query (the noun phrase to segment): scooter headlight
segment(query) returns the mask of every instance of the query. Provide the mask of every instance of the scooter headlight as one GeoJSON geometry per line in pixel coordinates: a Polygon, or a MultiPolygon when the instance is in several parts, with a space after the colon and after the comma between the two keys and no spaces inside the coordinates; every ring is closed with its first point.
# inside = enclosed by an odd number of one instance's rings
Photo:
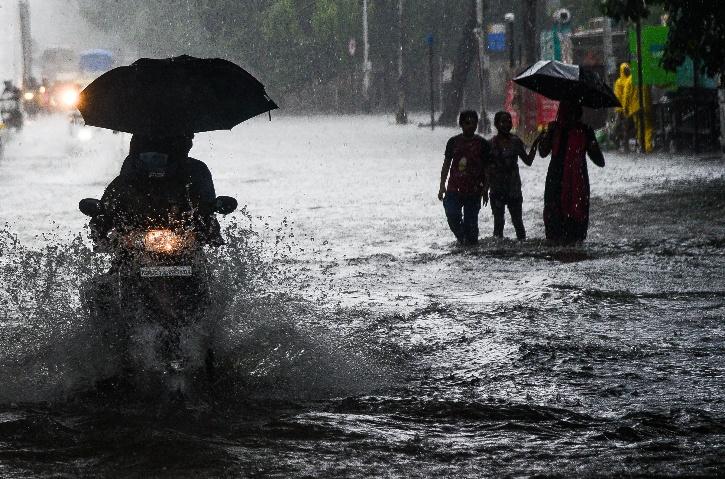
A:
{"type": "Polygon", "coordinates": [[[34,96],[34,93],[29,91],[27,92],[25,92],[23,96],[25,100],[29,101],[33,100],[34,96]]]}
{"type": "Polygon", "coordinates": [[[143,246],[146,251],[155,253],[174,254],[179,252],[191,246],[194,240],[193,234],[189,233],[183,234],[179,234],[169,229],[154,229],[146,232],[143,239],[143,246]]]}
{"type": "Polygon", "coordinates": [[[145,251],[160,253],[165,253],[169,254],[177,251],[183,247],[183,237],[170,230],[164,229],[158,229],[156,230],[150,230],[145,233],[143,241],[145,251]]]}

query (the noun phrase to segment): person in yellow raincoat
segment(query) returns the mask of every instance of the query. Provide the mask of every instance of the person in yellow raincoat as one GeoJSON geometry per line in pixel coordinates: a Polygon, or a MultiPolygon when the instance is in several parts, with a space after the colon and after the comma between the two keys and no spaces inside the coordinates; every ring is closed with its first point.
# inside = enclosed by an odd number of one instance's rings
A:
{"type": "MultiPolygon", "coordinates": [[[[624,101],[620,99],[624,113],[632,119],[634,123],[636,137],[640,143],[640,107],[638,85],[633,83],[631,73],[623,83],[623,89],[622,93],[624,101]]],[[[653,148],[653,119],[652,112],[651,91],[649,85],[644,85],[643,91],[644,113],[644,146],[643,151],[647,152],[651,152],[653,148]]],[[[625,69],[620,66],[620,74],[625,69]]],[[[625,64],[629,71],[629,65],[625,64]]]]}
{"type": "Polygon", "coordinates": [[[633,124],[627,109],[627,99],[625,95],[628,85],[632,84],[630,65],[625,62],[620,65],[619,71],[619,75],[614,84],[614,93],[622,106],[615,109],[616,119],[616,133],[620,149],[620,151],[629,152],[629,140],[632,136],[633,124]]]}
{"type": "Polygon", "coordinates": [[[616,113],[624,112],[625,108],[626,100],[624,95],[627,84],[631,84],[632,82],[630,67],[628,63],[625,62],[620,64],[619,71],[619,76],[616,80],[614,84],[614,92],[622,107],[616,109],[616,113]]]}

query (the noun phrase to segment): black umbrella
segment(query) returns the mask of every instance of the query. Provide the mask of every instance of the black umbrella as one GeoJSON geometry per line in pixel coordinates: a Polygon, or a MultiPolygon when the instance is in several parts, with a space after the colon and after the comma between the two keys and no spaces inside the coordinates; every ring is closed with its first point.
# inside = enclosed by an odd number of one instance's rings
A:
{"type": "Polygon", "coordinates": [[[229,129],[250,118],[279,107],[267,96],[263,85],[248,72],[231,62],[221,59],[202,59],[184,55],[167,59],[140,59],[129,66],[115,68],[98,77],[81,92],[78,107],[87,125],[128,132],[152,135],[173,135],[225,129],[229,129]]]}
{"type": "Polygon", "coordinates": [[[551,60],[549,61],[539,61],[514,78],[514,82],[528,89],[554,100],[579,102],[583,106],[594,108],[621,107],[620,103],[609,86],[604,83],[597,73],[577,65],[567,64],[557,61],[551,60]]]}

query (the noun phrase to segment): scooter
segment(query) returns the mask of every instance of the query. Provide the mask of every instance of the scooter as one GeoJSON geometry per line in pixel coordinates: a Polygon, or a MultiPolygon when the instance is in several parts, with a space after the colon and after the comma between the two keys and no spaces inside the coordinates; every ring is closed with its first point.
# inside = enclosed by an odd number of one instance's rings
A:
{"type": "MultiPolygon", "coordinates": [[[[102,223],[106,214],[103,204],[97,199],[88,198],[80,201],[79,210],[91,218],[91,236],[95,242],[94,251],[112,253],[112,266],[108,273],[94,280],[92,287],[86,289],[85,301],[92,321],[100,332],[103,346],[118,363],[122,380],[138,389],[153,391],[158,387],[171,396],[185,397],[192,385],[200,381],[213,382],[215,378],[215,362],[206,315],[210,305],[209,272],[203,248],[209,241],[201,223],[191,215],[166,215],[164,222],[157,219],[128,226],[115,226],[105,238],[94,232],[95,225],[102,223]]],[[[227,214],[236,210],[237,200],[221,195],[210,208],[214,213],[227,214]]]]}
{"type": "Polygon", "coordinates": [[[5,110],[0,111],[0,116],[4,125],[8,128],[12,128],[16,131],[20,131],[23,127],[24,121],[22,113],[19,108],[15,108],[17,109],[5,110]]]}

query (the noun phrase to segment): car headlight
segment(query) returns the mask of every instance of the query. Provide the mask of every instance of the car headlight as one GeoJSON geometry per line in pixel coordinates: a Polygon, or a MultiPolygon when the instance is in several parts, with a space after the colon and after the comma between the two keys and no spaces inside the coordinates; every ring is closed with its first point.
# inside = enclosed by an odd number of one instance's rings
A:
{"type": "Polygon", "coordinates": [[[68,89],[63,91],[61,95],[61,100],[63,104],[69,107],[77,106],[76,105],[79,99],[79,95],[78,91],[72,89],[68,89]]]}

